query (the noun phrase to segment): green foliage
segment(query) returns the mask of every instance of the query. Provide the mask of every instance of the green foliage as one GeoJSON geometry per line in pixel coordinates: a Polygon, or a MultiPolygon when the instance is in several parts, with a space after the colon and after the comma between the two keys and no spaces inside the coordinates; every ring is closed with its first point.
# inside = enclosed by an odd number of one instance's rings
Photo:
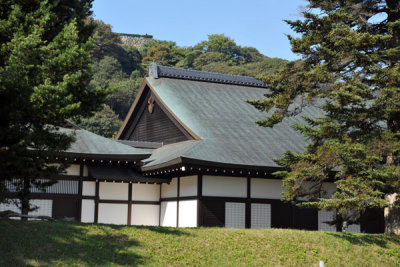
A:
{"type": "Polygon", "coordinates": [[[282,229],[250,229],[204,228],[182,228],[127,226],[57,222],[33,221],[26,222],[2,220],[0,226],[3,234],[0,240],[0,266],[7,266],[318,266],[320,259],[328,266],[398,266],[400,262],[400,237],[393,235],[338,233],[319,231],[306,231],[282,229]]]}
{"type": "Polygon", "coordinates": [[[56,131],[56,126],[63,125],[67,118],[89,115],[104,100],[105,94],[104,90],[88,85],[91,78],[90,59],[90,50],[93,44],[91,36],[94,26],[85,19],[90,15],[91,1],[54,1],[50,2],[37,0],[27,1],[6,1],[0,5],[0,133],[0,180],[8,179],[14,177],[23,177],[21,189],[18,193],[22,203],[22,212],[26,213],[30,209],[27,197],[31,186],[39,176],[47,178],[53,176],[63,170],[66,166],[62,164],[58,166],[48,166],[43,158],[57,154],[68,148],[73,138],[56,131]]]}
{"type": "Polygon", "coordinates": [[[270,93],[266,99],[250,101],[257,109],[270,112],[266,120],[257,122],[261,125],[271,127],[288,116],[296,115],[300,110],[291,107],[312,104],[320,106],[324,113],[320,118],[306,118],[306,124],[299,124],[295,126],[311,143],[304,152],[297,155],[287,154],[278,161],[286,170],[279,173],[285,177],[284,181],[286,188],[285,199],[298,201],[300,197],[308,197],[304,205],[336,210],[340,214],[349,209],[363,210],[368,207],[384,207],[388,205],[384,195],[400,193],[400,103],[400,2],[376,0],[370,1],[317,1],[309,0],[309,11],[304,12],[304,20],[287,21],[300,38],[289,37],[293,51],[302,55],[302,59],[288,64],[280,73],[264,78],[270,89],[270,93]],[[331,199],[324,195],[322,183],[334,179],[338,189],[331,199]],[[388,17],[378,20],[379,14],[388,17]]]}
{"type": "Polygon", "coordinates": [[[107,105],[103,105],[103,109],[97,112],[90,118],[85,118],[81,120],[79,126],[89,131],[105,137],[111,137],[117,133],[123,122],[119,119],[117,114],[107,105]]]}

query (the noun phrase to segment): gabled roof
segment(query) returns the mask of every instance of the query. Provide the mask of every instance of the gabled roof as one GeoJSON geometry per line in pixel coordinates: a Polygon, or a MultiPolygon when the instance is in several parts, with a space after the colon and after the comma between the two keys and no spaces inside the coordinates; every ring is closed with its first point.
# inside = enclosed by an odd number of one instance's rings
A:
{"type": "MultiPolygon", "coordinates": [[[[153,77],[146,78],[144,83],[148,86],[153,94],[164,104],[174,117],[197,138],[196,139],[173,144],[166,145],[154,150],[150,158],[144,160],[145,165],[141,168],[146,171],[181,163],[190,162],[196,162],[242,166],[257,166],[261,168],[271,168],[280,167],[273,161],[281,156],[288,150],[299,152],[303,150],[306,144],[301,134],[295,131],[292,127],[294,123],[303,121],[302,116],[315,117],[323,112],[316,106],[310,105],[303,108],[301,115],[284,119],[281,123],[272,128],[259,127],[254,121],[265,119],[266,114],[256,109],[245,101],[263,98],[268,91],[264,86],[256,87],[254,82],[251,86],[244,86],[233,80],[215,81],[213,77],[224,74],[216,74],[210,75],[208,73],[157,66],[157,76],[150,72],[153,77]],[[194,73],[198,76],[207,77],[202,80],[193,77],[194,73]],[[180,73],[178,77],[174,77],[171,73],[180,73]]],[[[255,78],[243,77],[244,80],[255,78]]]]}
{"type": "Polygon", "coordinates": [[[80,128],[75,127],[73,128],[60,128],[59,131],[67,134],[75,136],[75,142],[72,143],[69,149],[64,152],[79,157],[99,158],[128,160],[132,159],[140,159],[147,158],[152,152],[148,150],[135,148],[101,136],[95,134],[80,128]]]}

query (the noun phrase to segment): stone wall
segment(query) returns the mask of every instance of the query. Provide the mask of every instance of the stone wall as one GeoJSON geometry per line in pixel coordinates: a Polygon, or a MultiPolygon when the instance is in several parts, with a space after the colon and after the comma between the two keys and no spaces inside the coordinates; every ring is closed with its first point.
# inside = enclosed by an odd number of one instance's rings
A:
{"type": "Polygon", "coordinates": [[[149,38],[138,38],[125,36],[121,36],[121,40],[123,45],[131,47],[136,47],[134,48],[140,49],[149,41],[153,39],[149,38]]]}

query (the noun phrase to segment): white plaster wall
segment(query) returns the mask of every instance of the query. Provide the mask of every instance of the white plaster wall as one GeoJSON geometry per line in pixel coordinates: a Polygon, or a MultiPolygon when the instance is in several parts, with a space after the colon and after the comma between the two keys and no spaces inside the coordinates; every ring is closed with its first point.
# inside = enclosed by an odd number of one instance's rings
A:
{"type": "Polygon", "coordinates": [[[132,184],[132,200],[151,201],[159,201],[160,197],[160,185],[158,184],[132,184]]]}
{"type": "Polygon", "coordinates": [[[143,225],[158,226],[159,224],[159,211],[160,207],[159,205],[155,205],[133,204],[132,206],[132,210],[131,219],[132,225],[143,225]]]}
{"type": "Polygon", "coordinates": [[[177,178],[172,178],[172,179],[169,185],[165,183],[164,182],[161,186],[161,197],[164,198],[173,197],[177,197],[177,178]]]}
{"type": "Polygon", "coordinates": [[[69,166],[66,170],[66,174],[69,175],[79,176],[80,174],[80,165],[76,164],[73,164],[69,166]]]}
{"type": "Polygon", "coordinates": [[[160,225],[163,226],[176,227],[177,213],[177,202],[175,201],[163,201],[165,202],[161,202],[161,212],[160,225]]]}
{"type": "Polygon", "coordinates": [[[179,227],[197,227],[197,200],[186,200],[184,201],[179,201],[179,227]]]}
{"type": "Polygon", "coordinates": [[[95,182],[91,182],[83,181],[82,188],[82,195],[87,196],[95,196],[96,183],[95,182]]]}
{"type": "Polygon", "coordinates": [[[88,223],[93,223],[94,221],[95,205],[95,201],[93,200],[83,199],[82,202],[81,221],[81,222],[88,223]]]}
{"type": "Polygon", "coordinates": [[[184,197],[187,196],[197,196],[197,176],[186,176],[184,177],[180,177],[180,196],[184,197]]]}
{"type": "Polygon", "coordinates": [[[203,177],[203,185],[202,192],[203,196],[211,196],[232,197],[247,197],[247,179],[239,177],[211,176],[205,175],[203,177]]]}
{"type": "Polygon", "coordinates": [[[88,176],[88,169],[87,165],[84,165],[83,172],[83,176],[86,177],[88,176]]]}
{"type": "Polygon", "coordinates": [[[100,182],[99,189],[99,193],[100,199],[123,200],[128,200],[128,184],[126,183],[114,183],[100,182]]]}
{"type": "Polygon", "coordinates": [[[127,224],[127,220],[128,206],[127,204],[115,204],[105,203],[101,203],[99,204],[98,215],[98,221],[99,223],[112,224],[118,224],[122,225],[127,224]]]}
{"type": "Polygon", "coordinates": [[[265,179],[251,178],[251,197],[254,198],[276,199],[281,199],[282,195],[281,194],[284,189],[282,185],[282,180],[278,179],[265,179]]]}

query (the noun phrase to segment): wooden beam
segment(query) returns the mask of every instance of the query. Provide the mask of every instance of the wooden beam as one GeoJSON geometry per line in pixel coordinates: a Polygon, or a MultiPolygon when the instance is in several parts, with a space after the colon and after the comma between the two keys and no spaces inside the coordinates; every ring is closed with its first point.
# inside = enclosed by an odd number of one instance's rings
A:
{"type": "Polygon", "coordinates": [[[131,225],[132,221],[131,223],[132,211],[132,183],[129,183],[128,186],[128,219],[127,224],[130,225],[131,225]]]}
{"type": "Polygon", "coordinates": [[[98,218],[99,202],[99,181],[96,181],[95,194],[95,215],[94,222],[97,223],[98,223],[98,218]]]}

